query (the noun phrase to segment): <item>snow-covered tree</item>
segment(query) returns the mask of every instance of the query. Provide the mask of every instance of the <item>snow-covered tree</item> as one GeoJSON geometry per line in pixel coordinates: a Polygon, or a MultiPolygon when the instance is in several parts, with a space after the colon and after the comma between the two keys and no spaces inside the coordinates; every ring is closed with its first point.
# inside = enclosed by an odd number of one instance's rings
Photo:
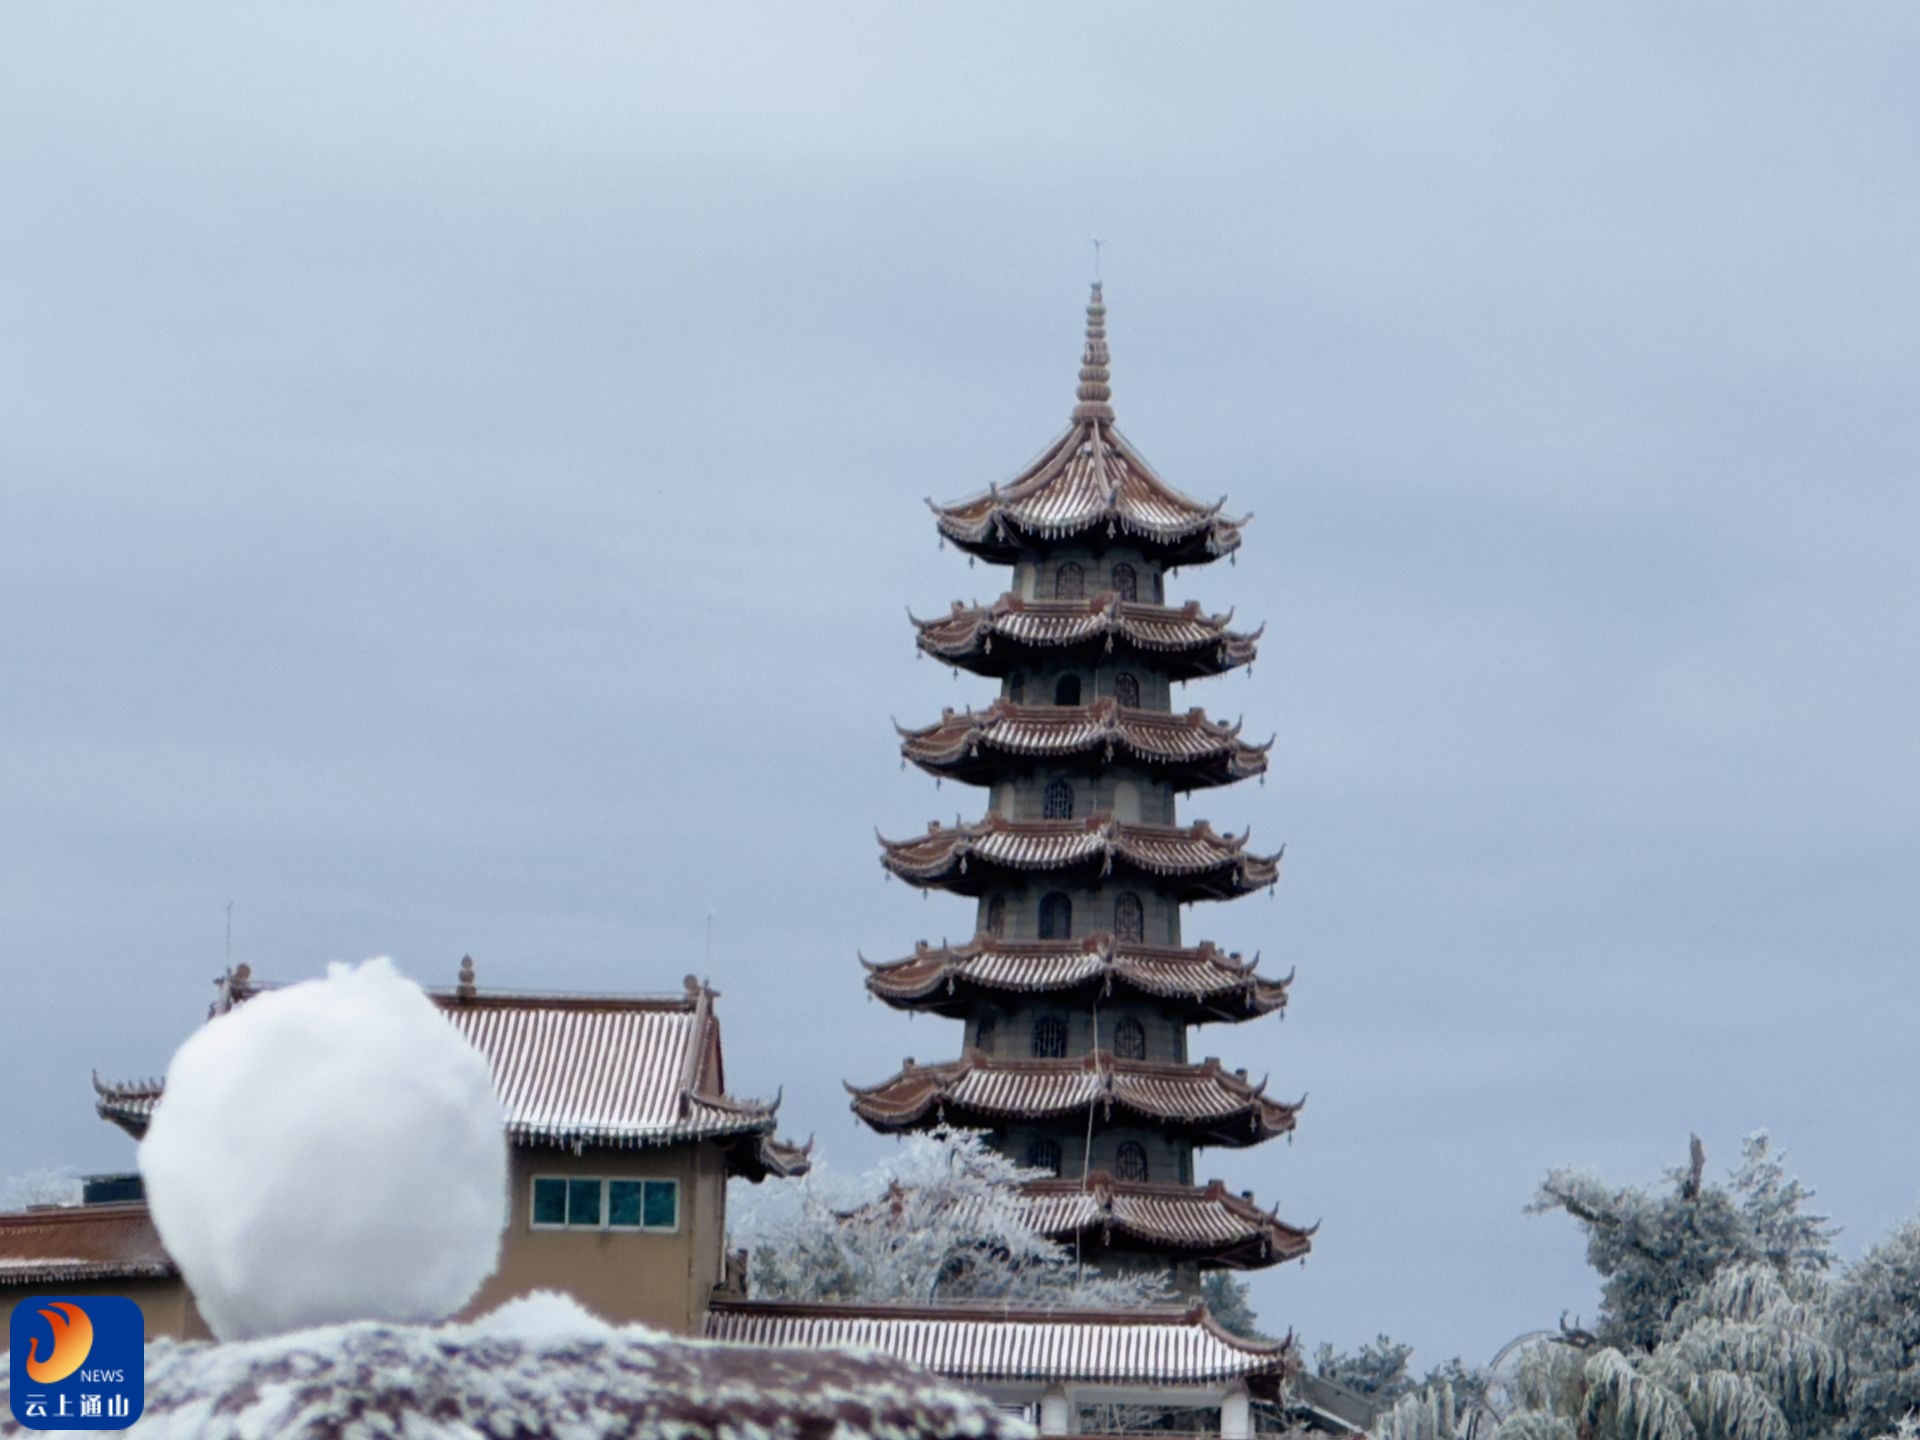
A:
{"type": "Polygon", "coordinates": [[[1589,1263],[1604,1279],[1597,1338],[1607,1345],[1643,1352],[1658,1343],[1675,1311],[1730,1266],[1764,1262],[1782,1275],[1819,1274],[1833,1264],[1832,1229],[1825,1217],[1805,1209],[1813,1194],[1787,1175],[1765,1132],[1757,1132],[1745,1141],[1742,1162],[1724,1187],[1704,1181],[1704,1152],[1696,1136],[1688,1168],[1668,1172],[1673,1188],[1658,1195],[1640,1187],[1613,1187],[1586,1170],[1558,1169],[1547,1175],[1528,1211],[1565,1210],[1587,1231],[1589,1263]]]}
{"type": "Polygon", "coordinates": [[[1246,1281],[1227,1271],[1211,1271],[1204,1276],[1201,1287],[1201,1297],[1215,1321],[1231,1333],[1257,1341],[1269,1341],[1275,1338],[1263,1330],[1251,1301],[1250,1288],[1246,1281]]]}
{"type": "Polygon", "coordinates": [[[859,1180],[838,1176],[819,1162],[805,1179],[745,1197],[736,1212],[734,1241],[749,1250],[749,1292],[760,1298],[918,1302],[957,1299],[991,1299],[1023,1304],[1134,1305],[1167,1298],[1166,1282],[1152,1272],[1101,1273],[1078,1262],[1072,1250],[1033,1231],[1018,1185],[1047,1173],[1021,1167],[988,1146],[979,1132],[942,1128],[905,1138],[890,1160],[859,1180]]]}
{"type": "Polygon", "coordinates": [[[43,1167],[0,1177],[0,1211],[22,1210],[32,1206],[77,1204],[81,1199],[82,1183],[71,1171],[61,1167],[43,1167]]]}
{"type": "Polygon", "coordinates": [[[1835,1330],[1853,1362],[1851,1434],[1870,1437],[1892,1431],[1911,1415],[1920,1414],[1920,1221],[1910,1221],[1897,1228],[1850,1267],[1834,1289],[1833,1314],[1835,1330]]]}
{"type": "MultiPolygon", "coordinates": [[[[1812,1440],[1832,1433],[1846,1415],[1849,1370],[1846,1353],[1837,1338],[1823,1280],[1804,1269],[1785,1273],[1769,1261],[1746,1261],[1725,1267],[1676,1306],[1653,1345],[1639,1350],[1542,1340],[1519,1355],[1508,1384],[1512,1407],[1501,1418],[1491,1440],[1724,1440],[1812,1440]]],[[[1427,1440],[1410,1409],[1393,1440],[1427,1440]]]]}

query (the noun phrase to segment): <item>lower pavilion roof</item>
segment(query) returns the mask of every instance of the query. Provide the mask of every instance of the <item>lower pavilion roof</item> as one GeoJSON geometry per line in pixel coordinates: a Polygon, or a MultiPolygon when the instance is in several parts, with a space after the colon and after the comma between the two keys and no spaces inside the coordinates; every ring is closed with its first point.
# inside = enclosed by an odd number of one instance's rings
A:
{"type": "Polygon", "coordinates": [[[1296,1366],[1293,1337],[1277,1342],[1252,1341],[1228,1332],[1199,1304],[1186,1308],[1154,1306],[1123,1309],[1011,1307],[979,1301],[926,1306],[716,1299],[707,1314],[707,1338],[757,1345],[817,1348],[870,1347],[963,1383],[1013,1382],[1051,1385],[1202,1386],[1243,1381],[1258,1394],[1273,1395],[1296,1366]]]}
{"type": "Polygon", "coordinates": [[[986,785],[1005,770],[1008,757],[1050,761],[1077,760],[1099,765],[1123,758],[1159,772],[1178,789],[1188,790],[1232,783],[1266,773],[1271,739],[1259,746],[1240,739],[1241,726],[1216,723],[1196,707],[1181,715],[1122,706],[1109,696],[1083,706],[1027,706],[996,699],[985,711],[944,711],[940,722],[916,730],[898,726],[904,756],[930,773],[986,785]]]}
{"type": "MultiPolygon", "coordinates": [[[[785,1144],[774,1136],[779,1101],[740,1100],[726,1094],[713,991],[691,980],[680,996],[593,995],[483,991],[474,986],[469,964],[458,988],[428,993],[454,1026],[488,1061],[510,1139],[518,1144],[634,1148],[700,1141],[724,1143],[731,1172],[756,1179],[805,1173],[809,1148],[785,1144]]],[[[97,1108],[102,1116],[140,1137],[164,1094],[160,1080],[104,1084],[96,1076],[97,1108]]],[[[214,1017],[271,987],[256,985],[245,965],[224,979],[214,1017]]]]}
{"type": "Polygon", "coordinates": [[[1191,1022],[1250,1019],[1284,1009],[1292,977],[1274,981],[1257,975],[1258,957],[1247,961],[1207,943],[1195,948],[1157,947],[1103,933],[1076,939],[1052,941],[1012,941],[981,933],[962,945],[917,946],[913,955],[891,962],[866,962],[868,991],[899,1009],[928,1010],[963,1019],[984,995],[1055,993],[1085,988],[1110,993],[1118,987],[1177,1005],[1191,1022]]]}
{"type": "Polygon", "coordinates": [[[1215,1268],[1258,1269],[1302,1257],[1310,1250],[1313,1231],[1288,1225],[1247,1197],[1232,1195],[1218,1179],[1203,1187],[1119,1181],[1105,1172],[1094,1172],[1083,1179],[1053,1179],[1024,1184],[1031,1228],[1056,1240],[1093,1240],[1107,1248],[1181,1252],[1215,1268]]]}
{"type": "Polygon", "coordinates": [[[144,1201],[45,1207],[0,1216],[0,1287],[24,1286],[169,1277],[178,1271],[164,1248],[144,1201]]]}
{"type": "Polygon", "coordinates": [[[1221,837],[1204,820],[1187,827],[1125,823],[1101,812],[1081,820],[1021,821],[991,812],[980,821],[947,827],[932,821],[925,835],[897,842],[880,837],[885,868],[910,883],[977,896],[998,876],[1078,872],[1090,880],[1129,870],[1155,880],[1181,900],[1234,897],[1275,884],[1282,852],[1263,857],[1246,851],[1247,836],[1221,837]]]}
{"type": "Polygon", "coordinates": [[[1083,650],[1105,653],[1128,649],[1152,658],[1155,667],[1177,681],[1213,675],[1253,663],[1263,628],[1247,634],[1228,630],[1233,614],[1204,614],[1196,600],[1176,608],[1127,600],[1110,592],[1076,599],[1032,600],[1007,592],[989,606],[954,604],[949,614],[926,620],[911,616],[920,650],[952,665],[986,675],[1001,675],[1045,656],[1083,650]]]}
{"type": "Polygon", "coordinates": [[[922,1066],[909,1059],[895,1076],[870,1088],[848,1085],[855,1114],[880,1131],[907,1131],[944,1123],[988,1129],[1013,1121],[1040,1121],[1098,1113],[1103,1119],[1129,1118],[1187,1136],[1196,1143],[1240,1147],[1254,1145],[1292,1131],[1301,1102],[1289,1104],[1265,1098],[1266,1081],[1251,1085],[1243,1072],[1228,1072],[1212,1057],[1199,1066],[1119,1059],[1103,1049],[1077,1058],[1000,1060],[973,1050],[954,1062],[922,1066]]]}

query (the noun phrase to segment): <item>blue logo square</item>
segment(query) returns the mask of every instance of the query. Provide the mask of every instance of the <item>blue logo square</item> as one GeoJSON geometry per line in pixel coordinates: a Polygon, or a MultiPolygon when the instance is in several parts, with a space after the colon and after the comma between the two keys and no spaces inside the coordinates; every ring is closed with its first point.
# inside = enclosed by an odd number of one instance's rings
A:
{"type": "Polygon", "coordinates": [[[26,1429],[49,1431],[124,1429],[140,1418],[144,1405],[145,1318],[135,1301],[116,1296],[30,1298],[15,1305],[9,1321],[10,1399],[13,1418],[26,1429]]]}

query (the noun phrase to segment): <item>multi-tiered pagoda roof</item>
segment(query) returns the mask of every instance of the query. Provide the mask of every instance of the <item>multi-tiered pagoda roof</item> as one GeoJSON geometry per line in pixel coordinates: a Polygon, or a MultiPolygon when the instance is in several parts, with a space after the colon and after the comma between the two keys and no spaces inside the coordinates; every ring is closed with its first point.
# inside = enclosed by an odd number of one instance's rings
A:
{"type": "Polygon", "coordinates": [[[1021,942],[984,934],[962,944],[919,945],[911,956],[888,962],[865,962],[870,993],[894,1007],[964,1018],[985,999],[1024,994],[1047,994],[1087,999],[1132,994],[1177,1011],[1187,1022],[1248,1020],[1283,1010],[1292,976],[1276,981],[1257,974],[1257,961],[1224,952],[1208,941],[1196,947],[1158,947],[1100,932],[1078,939],[1021,942]]]}
{"type": "Polygon", "coordinates": [[[905,1066],[880,1084],[848,1087],[857,1116],[887,1133],[950,1124],[985,1129],[1003,1152],[1047,1175],[1024,1187],[1036,1226],[1098,1261],[1165,1266],[1188,1288],[1201,1268],[1266,1266],[1305,1254],[1310,1235],[1219,1182],[1194,1184],[1191,1152],[1200,1145],[1241,1149],[1292,1132],[1299,1109],[1220,1061],[1189,1062],[1186,1036],[1193,1025],[1258,1018],[1284,1009],[1291,980],[1261,976],[1255,962],[1180,938],[1183,907],[1273,887],[1281,859],[1203,821],[1179,822],[1178,797],[1265,775],[1271,748],[1194,708],[1174,711],[1170,686],[1252,664],[1261,631],[1234,631],[1231,615],[1166,598],[1167,572],[1235,554],[1247,519],[1182,494],[1163,479],[1114,425],[1103,301],[1096,284],[1069,429],[1013,480],[934,511],[940,534],[977,558],[1013,567],[1006,594],[913,622],[921,652],[1000,683],[999,697],[918,727],[898,726],[903,758],[936,777],[982,787],[986,813],[879,843],[885,870],[915,886],[976,899],[973,935],[866,966],[869,992],[896,1008],[940,1014],[966,1024],[959,1059],[905,1066]]]}
{"type": "Polygon", "coordinates": [[[1149,658],[1174,680],[1211,676],[1253,663],[1264,626],[1246,634],[1229,629],[1233,614],[1204,614],[1196,600],[1177,608],[1131,600],[1111,591],[1077,598],[1032,599],[1007,593],[988,605],[954,603],[949,614],[924,621],[910,614],[920,650],[952,665],[986,676],[999,676],[1043,658],[1083,658],[1104,653],[1149,658]]]}
{"type": "Polygon", "coordinates": [[[1121,1059],[1100,1049],[1077,1058],[1001,1060],[973,1051],[953,1062],[923,1066],[910,1061],[893,1077],[871,1088],[850,1087],[855,1113],[879,1130],[908,1130],[930,1123],[989,1128],[1009,1121],[1085,1117],[1091,1108],[1105,1118],[1132,1116],[1197,1143],[1241,1148],[1291,1132],[1299,1106],[1267,1098],[1266,1081],[1250,1084],[1244,1072],[1227,1072],[1214,1057],[1197,1066],[1121,1059]]]}
{"type": "Polygon", "coordinates": [[[1264,775],[1272,740],[1256,746],[1240,738],[1241,725],[1220,725],[1196,708],[1179,715],[1122,705],[1110,696],[1083,706],[1034,706],[996,700],[984,710],[944,711],[940,722],[917,729],[898,726],[904,756],[930,774],[986,785],[1005,769],[1005,759],[1053,760],[1091,767],[1110,763],[1122,756],[1156,770],[1178,791],[1206,788],[1264,775]]]}
{"type": "Polygon", "coordinates": [[[1277,882],[1280,853],[1264,856],[1247,851],[1250,832],[1237,837],[1217,835],[1205,820],[1186,827],[1124,823],[1100,812],[1081,820],[1014,820],[991,812],[979,821],[947,825],[931,821],[925,835],[897,841],[880,837],[886,869],[912,884],[978,896],[989,885],[1026,874],[1091,879],[1118,876],[1158,880],[1181,900],[1230,898],[1268,888],[1277,882]]]}

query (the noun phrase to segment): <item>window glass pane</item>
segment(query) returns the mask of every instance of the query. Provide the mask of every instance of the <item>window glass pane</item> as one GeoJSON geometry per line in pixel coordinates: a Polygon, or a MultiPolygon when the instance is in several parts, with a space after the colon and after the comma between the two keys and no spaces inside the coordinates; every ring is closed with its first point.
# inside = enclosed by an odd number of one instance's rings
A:
{"type": "Polygon", "coordinates": [[[596,1226],[600,1224],[602,1182],[596,1179],[589,1180],[574,1179],[567,1181],[568,1195],[568,1207],[567,1222],[570,1226],[596,1226]]]}
{"type": "Polygon", "coordinates": [[[642,1181],[613,1179],[608,1181],[608,1222],[611,1227],[637,1228],[641,1223],[642,1197],[642,1181]]]}
{"type": "Polygon", "coordinates": [[[677,1183],[670,1181],[646,1181],[645,1185],[644,1206],[644,1224],[646,1228],[672,1229],[677,1227],[677,1183]]]}
{"type": "Polygon", "coordinates": [[[533,1183],[533,1223],[539,1225],[564,1225],[566,1221],[566,1181],[556,1178],[536,1178],[533,1183]]]}

